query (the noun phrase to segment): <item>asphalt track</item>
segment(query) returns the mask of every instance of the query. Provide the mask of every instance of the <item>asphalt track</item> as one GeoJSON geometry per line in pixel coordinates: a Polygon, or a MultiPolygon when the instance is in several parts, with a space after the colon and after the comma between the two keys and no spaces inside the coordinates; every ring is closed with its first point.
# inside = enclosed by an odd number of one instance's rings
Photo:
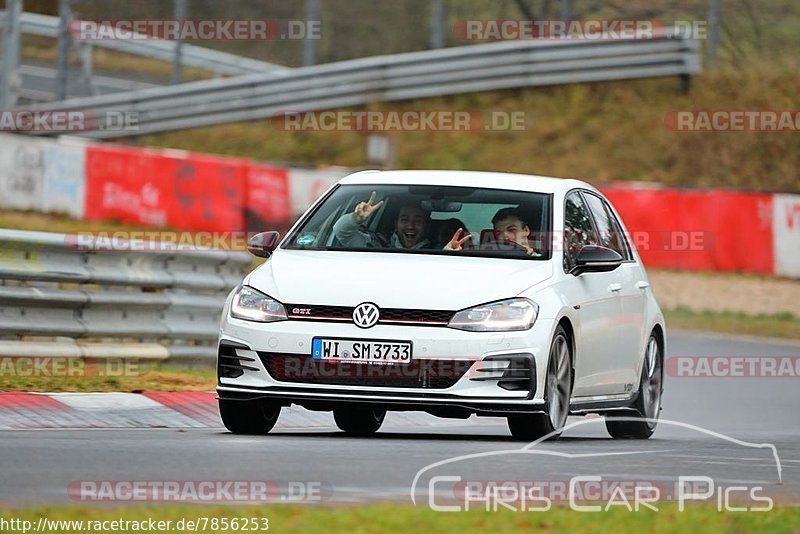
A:
{"type": "MultiPolygon", "coordinates": [[[[564,482],[575,476],[602,476],[604,480],[648,482],[660,487],[662,500],[677,498],[676,480],[681,476],[708,476],[715,486],[708,502],[715,503],[726,487],[743,486],[781,502],[800,503],[800,378],[685,378],[666,375],[663,420],[654,436],[648,441],[611,440],[599,419],[570,418],[579,425],[568,429],[560,441],[541,444],[522,452],[525,443],[512,441],[503,419],[442,420],[422,415],[416,419],[390,414],[377,437],[362,439],[346,437],[331,425],[311,428],[281,428],[264,437],[233,436],[218,428],[186,429],[154,428],[130,429],[0,430],[0,504],[72,502],[67,490],[70,482],[85,480],[270,480],[283,487],[290,481],[319,483],[320,491],[311,496],[327,502],[362,502],[380,500],[411,502],[411,487],[419,471],[436,462],[446,463],[421,472],[417,481],[416,502],[461,502],[451,483],[431,483],[431,476],[459,476],[466,481],[511,480],[564,482]]],[[[670,336],[667,359],[682,356],[799,356],[800,344],[680,332],[670,336]]],[[[749,502],[749,496],[740,493],[732,499],[749,502]]]]}

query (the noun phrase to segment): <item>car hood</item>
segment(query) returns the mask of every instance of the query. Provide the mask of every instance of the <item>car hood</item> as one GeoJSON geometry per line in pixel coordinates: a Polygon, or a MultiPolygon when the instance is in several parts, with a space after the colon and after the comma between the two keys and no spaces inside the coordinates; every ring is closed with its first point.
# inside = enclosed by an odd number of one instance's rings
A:
{"type": "Polygon", "coordinates": [[[551,261],[463,257],[412,254],[330,251],[306,251],[278,250],[269,260],[246,279],[245,283],[285,303],[309,305],[328,305],[355,306],[363,302],[373,302],[380,307],[426,309],[457,310],[492,301],[516,296],[526,289],[551,277],[553,273],[551,261]]]}

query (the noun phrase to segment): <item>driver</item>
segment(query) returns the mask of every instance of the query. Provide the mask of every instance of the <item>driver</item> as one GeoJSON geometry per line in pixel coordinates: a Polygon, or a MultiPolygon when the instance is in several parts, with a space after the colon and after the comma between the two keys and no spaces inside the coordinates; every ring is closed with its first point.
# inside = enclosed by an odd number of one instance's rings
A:
{"type": "MultiPolygon", "coordinates": [[[[529,243],[530,229],[528,225],[524,220],[521,210],[518,208],[507,207],[498,211],[492,219],[493,229],[495,234],[501,241],[512,244],[520,249],[530,256],[537,257],[542,256],[532,248],[529,243]]],[[[445,247],[445,250],[460,251],[464,249],[465,242],[471,239],[470,235],[462,236],[463,229],[459,228],[445,247]]]]}
{"type": "Polygon", "coordinates": [[[427,236],[430,225],[430,214],[417,204],[406,204],[401,207],[396,218],[394,232],[389,239],[377,233],[368,231],[364,225],[373,213],[382,207],[385,201],[375,202],[376,192],[373,191],[368,201],[359,203],[355,208],[353,213],[343,215],[334,225],[333,230],[335,237],[346,247],[361,248],[366,247],[416,249],[430,248],[431,244],[427,236]]]}
{"type": "Polygon", "coordinates": [[[530,256],[541,256],[529,244],[530,229],[528,225],[524,220],[521,211],[517,208],[508,207],[499,210],[492,219],[493,228],[496,236],[503,241],[516,244],[530,256]]]}

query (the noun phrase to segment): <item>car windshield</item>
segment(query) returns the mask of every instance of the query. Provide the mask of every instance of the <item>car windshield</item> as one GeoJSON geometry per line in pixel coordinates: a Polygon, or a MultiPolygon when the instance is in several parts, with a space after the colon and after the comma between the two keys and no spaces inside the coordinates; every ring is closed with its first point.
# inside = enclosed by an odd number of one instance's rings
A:
{"type": "Polygon", "coordinates": [[[282,248],[333,251],[358,251],[457,255],[542,260],[550,259],[548,236],[551,230],[551,194],[483,188],[427,185],[341,185],[334,189],[301,223],[287,239],[282,248]]]}

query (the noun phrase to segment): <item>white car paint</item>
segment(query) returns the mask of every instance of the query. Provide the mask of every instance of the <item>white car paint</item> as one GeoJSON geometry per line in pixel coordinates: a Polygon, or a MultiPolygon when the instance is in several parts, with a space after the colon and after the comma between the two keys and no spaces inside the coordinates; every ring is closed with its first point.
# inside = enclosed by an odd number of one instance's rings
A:
{"type": "MultiPolygon", "coordinates": [[[[664,321],[639,257],[631,243],[632,259],[612,272],[571,275],[564,271],[562,244],[555,243],[550,261],[526,261],[511,259],[337,251],[279,250],[242,282],[284,303],[349,306],[371,301],[383,308],[402,308],[458,310],[510,297],[527,297],[539,305],[539,316],[530,330],[511,332],[467,332],[444,327],[428,328],[413,326],[378,325],[365,332],[350,322],[330,323],[291,320],[264,324],[233,318],[230,314],[230,297],[223,312],[219,339],[249,346],[236,352],[252,357],[255,369],[237,378],[220,378],[218,391],[262,393],[267,397],[296,396],[332,400],[347,398],[352,391],[374,400],[410,400],[432,405],[439,403],[457,404],[460,398],[468,405],[497,404],[541,410],[550,344],[559,321],[569,321],[574,331],[574,386],[571,402],[572,411],[580,413],[582,404],[631,399],[637,393],[646,344],[651,332],[658,327],[666,337],[664,321]],[[535,355],[538,387],[532,399],[523,392],[501,390],[495,383],[469,381],[469,374],[447,390],[436,390],[449,398],[437,399],[428,390],[403,388],[401,398],[396,388],[287,383],[272,379],[257,356],[256,351],[309,355],[311,341],[314,336],[377,339],[412,340],[416,359],[463,357],[479,361],[490,355],[525,352],[535,355]]],[[[603,196],[584,181],[502,173],[449,171],[365,171],[342,178],[338,184],[362,184],[437,185],[518,190],[553,194],[554,241],[560,241],[564,224],[564,196],[577,189],[603,196]]]]}

